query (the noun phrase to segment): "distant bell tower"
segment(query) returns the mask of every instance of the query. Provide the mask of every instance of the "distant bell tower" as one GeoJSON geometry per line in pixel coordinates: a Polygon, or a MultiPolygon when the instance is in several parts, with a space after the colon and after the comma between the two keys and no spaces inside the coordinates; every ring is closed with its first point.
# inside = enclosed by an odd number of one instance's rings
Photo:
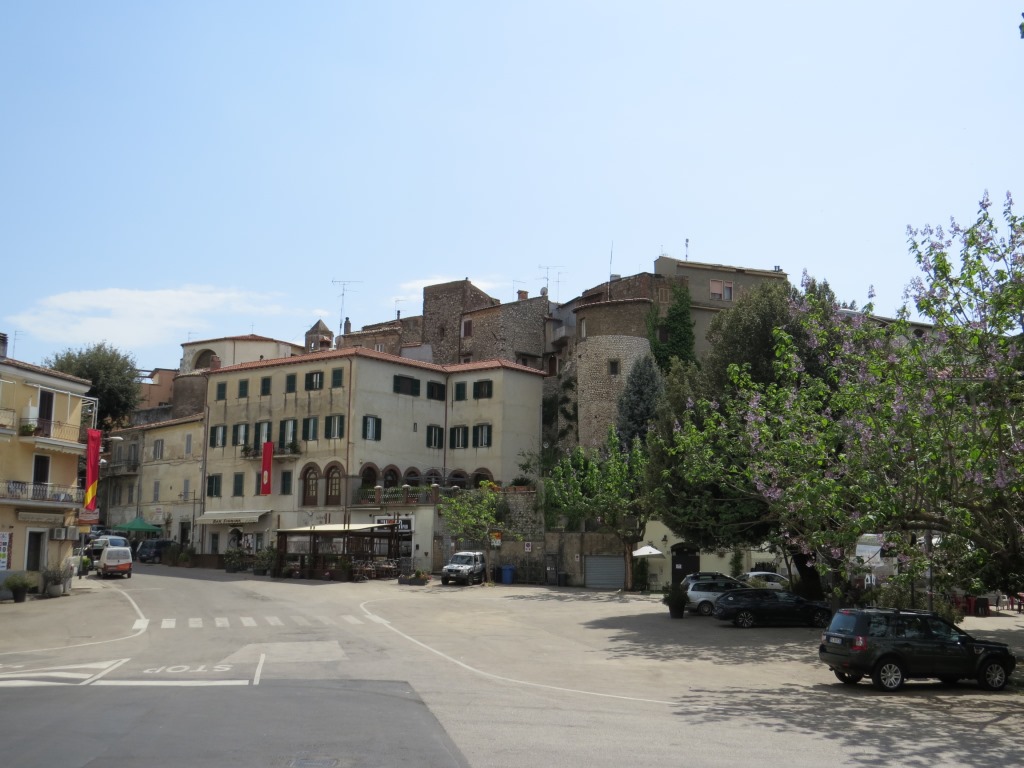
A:
{"type": "Polygon", "coordinates": [[[307,353],[323,351],[332,349],[334,335],[330,328],[321,320],[318,321],[305,335],[305,352],[307,353]]]}

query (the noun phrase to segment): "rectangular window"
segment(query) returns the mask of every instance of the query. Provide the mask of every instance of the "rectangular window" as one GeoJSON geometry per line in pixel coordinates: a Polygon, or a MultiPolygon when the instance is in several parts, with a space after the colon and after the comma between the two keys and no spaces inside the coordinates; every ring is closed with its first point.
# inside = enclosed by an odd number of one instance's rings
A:
{"type": "Polygon", "coordinates": [[[266,377],[261,377],[260,384],[260,396],[269,396],[272,391],[272,378],[268,376],[266,377]]]}
{"type": "Polygon", "coordinates": [[[462,323],[462,337],[472,337],[472,319],[464,319],[462,323]]]}
{"type": "Polygon", "coordinates": [[[183,481],[183,487],[181,497],[182,499],[187,501],[191,498],[190,489],[190,479],[186,477],[183,481]]]}
{"type": "Polygon", "coordinates": [[[222,476],[218,474],[207,476],[207,496],[212,497],[221,497],[221,484],[222,476]]]}
{"type": "Polygon", "coordinates": [[[429,381],[427,383],[426,396],[428,399],[444,401],[446,396],[446,388],[444,384],[439,382],[429,381]]]}
{"type": "Polygon", "coordinates": [[[305,373],[305,390],[308,391],[322,390],[324,385],[324,376],[322,371],[313,371],[305,373]]]}
{"type": "Polygon", "coordinates": [[[710,299],[715,300],[733,301],[733,283],[720,280],[710,280],[710,299]]]}
{"type": "Polygon", "coordinates": [[[325,421],[325,439],[339,439],[344,437],[344,415],[328,415],[325,421]]]}
{"type": "Polygon", "coordinates": [[[231,446],[247,445],[248,429],[248,424],[235,424],[232,426],[231,441],[231,446]]]}
{"type": "Polygon", "coordinates": [[[236,497],[240,497],[244,495],[244,473],[238,472],[233,474],[233,485],[232,496],[236,497]]]}
{"type": "Polygon", "coordinates": [[[306,441],[314,441],[318,440],[318,417],[307,417],[302,419],[302,439],[306,441]]]}
{"type": "Polygon", "coordinates": [[[420,381],[414,378],[402,375],[395,375],[393,378],[393,393],[415,396],[419,396],[420,392],[420,381]]]}
{"type": "Polygon", "coordinates": [[[468,447],[468,443],[469,431],[467,426],[456,426],[450,428],[449,443],[451,449],[464,449],[468,447]]]}
{"type": "Polygon", "coordinates": [[[291,495],[292,491],[292,470],[284,470],[281,472],[280,495],[291,495]]]}
{"type": "Polygon", "coordinates": [[[156,479],[153,483],[153,489],[152,502],[159,502],[160,498],[160,481],[156,479]]]}
{"type": "Polygon", "coordinates": [[[267,421],[262,422],[257,422],[255,426],[255,439],[254,443],[256,447],[260,448],[267,442],[272,442],[271,429],[271,422],[267,421]]]}
{"type": "Polygon", "coordinates": [[[224,447],[226,435],[226,425],[215,425],[210,428],[209,443],[209,447],[224,447]]]}
{"type": "Polygon", "coordinates": [[[295,419],[287,419],[281,421],[279,425],[279,439],[278,443],[280,448],[284,448],[297,441],[296,434],[296,430],[297,424],[295,419]]]}
{"type": "Polygon", "coordinates": [[[248,398],[249,388],[249,383],[247,379],[243,379],[238,382],[238,399],[244,399],[248,398]]]}
{"type": "Polygon", "coordinates": [[[585,318],[580,318],[577,325],[577,334],[579,339],[586,339],[587,335],[586,320],[585,318]]]}
{"type": "Polygon", "coordinates": [[[134,504],[135,494],[135,484],[130,484],[127,489],[127,504],[130,505],[134,504]]]}
{"type": "Polygon", "coordinates": [[[334,368],[331,372],[331,388],[341,388],[343,385],[343,368],[334,368]]]}
{"type": "Polygon", "coordinates": [[[482,399],[491,398],[493,395],[493,388],[491,380],[481,380],[473,383],[473,399],[482,399]]]}
{"type": "Polygon", "coordinates": [[[491,424],[479,424],[473,426],[473,447],[489,447],[491,444],[491,424]]]}
{"type": "Polygon", "coordinates": [[[614,376],[618,376],[620,371],[619,364],[619,360],[608,360],[608,371],[609,375],[614,376]]]}
{"type": "Polygon", "coordinates": [[[215,389],[215,400],[222,401],[226,399],[227,383],[225,382],[217,382],[215,389]]]}
{"type": "Polygon", "coordinates": [[[297,377],[295,373],[286,375],[285,386],[285,393],[295,393],[297,385],[297,377]]]}
{"type": "Polygon", "coordinates": [[[381,418],[374,416],[364,416],[363,420],[362,435],[363,439],[377,441],[381,440],[382,422],[381,418]]]}
{"type": "Polygon", "coordinates": [[[426,448],[442,449],[444,440],[443,435],[443,427],[435,425],[428,425],[426,432],[426,448]]]}
{"type": "Polygon", "coordinates": [[[153,443],[153,460],[159,460],[163,458],[164,444],[164,439],[156,439],[153,443]]]}
{"type": "Polygon", "coordinates": [[[382,343],[375,343],[374,346],[374,351],[378,352],[383,353],[387,350],[385,350],[385,345],[382,343]]]}
{"type": "Polygon", "coordinates": [[[457,382],[455,385],[454,401],[463,401],[467,399],[467,387],[466,382],[457,382]]]}
{"type": "Polygon", "coordinates": [[[189,457],[192,453],[192,433],[186,433],[185,437],[185,441],[184,454],[189,457]]]}

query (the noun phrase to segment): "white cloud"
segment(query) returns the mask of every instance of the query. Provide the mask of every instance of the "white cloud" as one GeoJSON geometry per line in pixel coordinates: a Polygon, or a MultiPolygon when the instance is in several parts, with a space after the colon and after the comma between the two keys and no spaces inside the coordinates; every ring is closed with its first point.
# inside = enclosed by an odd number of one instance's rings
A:
{"type": "Polygon", "coordinates": [[[273,332],[263,325],[301,327],[300,318],[308,318],[310,310],[283,304],[280,295],[201,285],[184,285],[176,288],[154,290],[112,289],[66,292],[41,298],[24,311],[7,316],[6,321],[24,330],[25,335],[59,350],[89,346],[104,341],[118,349],[138,353],[144,350],[160,349],[161,365],[177,363],[177,358],[166,360],[168,350],[190,340],[251,332],[272,336],[273,332]]]}

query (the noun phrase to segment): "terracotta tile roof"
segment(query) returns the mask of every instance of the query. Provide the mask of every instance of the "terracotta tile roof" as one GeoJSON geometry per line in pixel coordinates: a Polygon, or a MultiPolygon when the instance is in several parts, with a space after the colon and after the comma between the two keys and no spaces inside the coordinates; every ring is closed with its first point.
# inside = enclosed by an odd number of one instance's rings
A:
{"type": "Polygon", "coordinates": [[[225,372],[234,372],[319,362],[340,361],[348,358],[361,357],[438,373],[453,373],[502,368],[531,373],[544,376],[546,372],[506,360],[490,360],[450,365],[442,365],[419,361],[361,347],[350,347],[341,349],[329,350],[282,358],[267,359],[237,364],[205,372],[212,376],[225,372]]]}
{"type": "Polygon", "coordinates": [[[49,375],[54,377],[73,382],[83,384],[89,387],[92,387],[92,381],[49,368],[32,364],[11,358],[7,357],[0,360],[0,364],[11,365],[9,366],[27,371],[49,375]]]}

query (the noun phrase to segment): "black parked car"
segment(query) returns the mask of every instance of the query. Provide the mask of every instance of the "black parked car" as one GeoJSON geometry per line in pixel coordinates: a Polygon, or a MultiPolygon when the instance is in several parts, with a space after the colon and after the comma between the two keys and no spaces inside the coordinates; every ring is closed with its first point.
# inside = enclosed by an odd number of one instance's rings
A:
{"type": "Polygon", "coordinates": [[[825,602],[811,601],[787,591],[770,589],[749,588],[732,590],[721,595],[715,602],[714,616],[720,620],[731,621],[738,627],[748,628],[758,624],[773,624],[806,625],[820,627],[827,627],[831,613],[829,606],[825,602]]]}
{"type": "Polygon", "coordinates": [[[819,657],[843,684],[855,684],[869,675],[875,686],[884,691],[897,691],[908,678],[936,678],[950,685],[962,679],[976,679],[984,690],[1002,690],[1016,665],[1016,659],[1005,643],[978,640],[931,612],[871,608],[867,609],[844,609],[837,611],[828,628],[822,633],[819,657]]]}
{"type": "Polygon", "coordinates": [[[162,539],[149,539],[144,541],[140,544],[136,553],[136,559],[140,562],[144,562],[161,563],[163,552],[174,543],[172,540],[162,539]]]}

